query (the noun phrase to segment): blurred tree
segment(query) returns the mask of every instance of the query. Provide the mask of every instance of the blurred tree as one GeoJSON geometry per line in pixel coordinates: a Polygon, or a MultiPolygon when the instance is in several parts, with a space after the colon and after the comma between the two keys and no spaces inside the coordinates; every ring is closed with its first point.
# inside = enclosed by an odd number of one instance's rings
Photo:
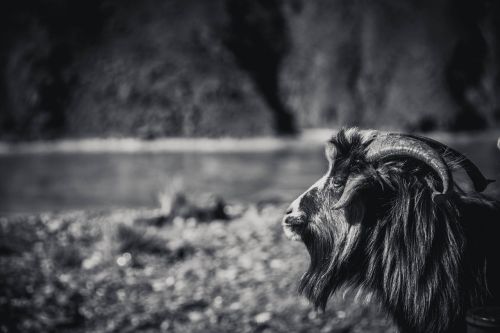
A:
{"type": "Polygon", "coordinates": [[[288,31],[282,9],[282,0],[226,0],[229,17],[229,21],[225,40],[228,47],[235,56],[239,64],[253,79],[260,92],[267,102],[274,114],[276,131],[281,134],[292,134],[296,132],[296,127],[293,116],[282,101],[280,92],[279,81],[282,60],[289,51],[290,45],[288,31]]]}
{"type": "Polygon", "coordinates": [[[413,1],[383,0],[374,2],[363,0],[149,0],[139,2],[128,0],[8,0],[0,2],[0,137],[7,139],[31,139],[67,136],[96,136],[124,135],[151,138],[162,136],[239,136],[293,133],[302,128],[353,125],[397,128],[406,130],[475,129],[497,126],[500,122],[500,2],[496,0],[433,0],[413,1]]]}
{"type": "Polygon", "coordinates": [[[458,110],[457,115],[451,126],[454,129],[477,129],[486,127],[486,121],[478,111],[478,107],[469,97],[470,91],[477,91],[480,87],[486,64],[487,46],[486,41],[481,31],[479,23],[486,15],[484,3],[480,1],[461,0],[454,2],[451,11],[456,28],[462,37],[455,44],[452,51],[452,55],[447,65],[446,72],[446,77],[449,90],[451,95],[458,105],[458,110]]]}
{"type": "Polygon", "coordinates": [[[71,71],[71,66],[75,58],[90,44],[99,39],[101,30],[108,14],[101,0],[80,1],[46,0],[22,0],[20,1],[5,1],[0,4],[0,19],[1,23],[0,43],[2,47],[0,69],[3,78],[0,83],[1,112],[0,125],[2,132],[8,132],[15,136],[26,138],[52,137],[62,135],[65,129],[65,114],[71,95],[74,81],[78,74],[71,71]]]}

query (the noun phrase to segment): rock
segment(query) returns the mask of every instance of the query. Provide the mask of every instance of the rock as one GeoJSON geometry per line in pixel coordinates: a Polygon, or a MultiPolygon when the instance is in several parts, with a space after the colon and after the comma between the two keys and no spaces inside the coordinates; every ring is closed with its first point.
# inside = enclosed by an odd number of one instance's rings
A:
{"type": "Polygon", "coordinates": [[[173,220],[167,215],[157,215],[159,216],[147,217],[141,217],[137,218],[134,220],[134,224],[149,226],[151,226],[160,227],[170,223],[173,220]]]}
{"type": "Polygon", "coordinates": [[[221,197],[211,194],[205,195],[195,199],[189,200],[182,194],[176,194],[172,200],[171,211],[171,216],[180,217],[186,220],[193,218],[200,222],[209,222],[215,220],[229,220],[230,218],[226,213],[225,209],[226,205],[224,201],[221,197]]]}

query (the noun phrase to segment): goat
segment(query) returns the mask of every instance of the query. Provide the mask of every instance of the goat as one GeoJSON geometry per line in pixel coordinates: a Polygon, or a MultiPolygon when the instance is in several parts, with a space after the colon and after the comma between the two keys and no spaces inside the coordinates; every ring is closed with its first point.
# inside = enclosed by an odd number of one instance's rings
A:
{"type": "Polygon", "coordinates": [[[473,163],[458,152],[434,140],[419,136],[352,128],[341,130],[327,142],[325,151],[329,166],[327,173],[295,200],[287,210],[282,222],[283,229],[289,239],[302,241],[310,254],[310,265],[300,282],[299,291],[306,295],[317,308],[325,308],[329,297],[341,287],[359,288],[375,296],[402,332],[461,332],[465,330],[465,312],[473,306],[500,304],[500,203],[479,193],[490,183],[473,163]],[[475,190],[466,192],[453,179],[453,171],[465,171],[475,190]]]}

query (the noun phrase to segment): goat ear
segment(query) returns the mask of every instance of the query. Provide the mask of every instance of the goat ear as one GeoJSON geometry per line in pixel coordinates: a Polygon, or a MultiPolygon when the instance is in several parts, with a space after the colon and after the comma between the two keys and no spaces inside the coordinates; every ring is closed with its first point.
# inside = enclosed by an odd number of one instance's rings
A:
{"type": "Polygon", "coordinates": [[[338,201],[334,204],[333,209],[336,210],[341,208],[345,208],[346,206],[350,205],[352,201],[359,193],[361,191],[365,188],[367,188],[370,183],[367,177],[361,173],[357,175],[350,175],[347,180],[342,194],[338,201]]]}

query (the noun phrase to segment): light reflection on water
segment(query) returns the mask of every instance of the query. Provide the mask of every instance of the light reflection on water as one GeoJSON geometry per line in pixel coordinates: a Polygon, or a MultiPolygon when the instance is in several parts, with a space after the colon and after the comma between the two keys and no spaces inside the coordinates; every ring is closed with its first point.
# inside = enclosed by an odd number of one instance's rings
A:
{"type": "MultiPolygon", "coordinates": [[[[158,207],[157,196],[176,178],[181,178],[188,193],[202,193],[211,192],[219,194],[228,201],[292,200],[325,172],[326,162],[323,156],[323,146],[319,145],[294,147],[289,145],[267,151],[219,153],[211,152],[111,153],[80,153],[10,154],[0,155],[0,212],[31,212],[53,210],[122,207],[158,207]]],[[[487,178],[499,179],[486,192],[500,198],[500,152],[496,147],[496,138],[482,138],[478,139],[443,141],[451,146],[464,153],[479,166],[487,178]]]]}

